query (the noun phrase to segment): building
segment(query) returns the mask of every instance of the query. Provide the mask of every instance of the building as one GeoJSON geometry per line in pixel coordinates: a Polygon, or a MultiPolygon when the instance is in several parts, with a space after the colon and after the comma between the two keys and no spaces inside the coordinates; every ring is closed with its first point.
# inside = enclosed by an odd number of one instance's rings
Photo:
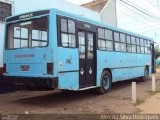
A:
{"type": "Polygon", "coordinates": [[[84,4],[80,5],[86,8],[90,9],[99,13],[100,13],[101,17],[101,21],[104,22],[105,22],[114,26],[117,26],[117,20],[116,5],[116,0],[92,0],[94,1],[84,4]]]}
{"type": "Polygon", "coordinates": [[[7,0],[0,0],[0,75],[2,73],[3,69],[3,52],[4,38],[4,29],[5,25],[4,24],[5,18],[12,15],[13,13],[12,14],[13,10],[13,6],[14,8],[13,4],[15,4],[11,1],[7,0]]]}

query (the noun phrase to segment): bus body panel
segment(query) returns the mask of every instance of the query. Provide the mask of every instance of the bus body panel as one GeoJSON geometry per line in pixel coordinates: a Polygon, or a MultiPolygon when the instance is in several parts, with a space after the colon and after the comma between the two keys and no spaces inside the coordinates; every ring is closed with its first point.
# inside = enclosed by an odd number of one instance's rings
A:
{"type": "Polygon", "coordinates": [[[97,54],[97,68],[98,70],[97,75],[97,79],[99,82],[97,82],[97,85],[100,85],[100,79],[102,73],[105,68],[110,69],[112,74],[112,82],[113,82],[130,79],[138,77],[140,77],[144,76],[144,70],[147,65],[149,68],[149,73],[151,73],[151,55],[138,54],[130,53],[114,52],[98,51],[97,54]]]}
{"type": "Polygon", "coordinates": [[[58,87],[59,89],[68,90],[78,90],[79,88],[79,72],[67,72],[63,73],[59,73],[58,78],[59,78],[58,82],[59,80],[58,87]]]}
{"type": "MultiPolygon", "coordinates": [[[[51,45],[56,44],[54,45],[55,47],[57,42],[53,42],[53,39],[56,39],[55,41],[57,40],[55,34],[56,34],[56,27],[55,29],[56,20],[53,28],[53,26],[49,26],[48,29],[49,33],[48,40],[48,46],[46,47],[25,48],[21,49],[16,49],[8,50],[4,49],[4,61],[7,65],[6,66],[6,70],[7,70],[5,74],[7,76],[16,76],[33,77],[55,77],[54,74],[47,74],[47,63],[53,63],[54,65],[53,54],[53,46],[51,45]],[[30,68],[26,71],[24,70],[23,72],[22,67],[25,66],[29,67],[30,68]],[[53,36],[51,35],[54,34],[53,36]],[[53,33],[54,31],[55,33],[53,33]]],[[[53,19],[55,20],[56,18],[52,18],[52,17],[48,15],[44,15],[47,16],[48,16],[48,21],[52,21],[53,19]]],[[[42,16],[34,17],[32,19],[45,17],[43,15],[42,16]]],[[[29,20],[31,19],[26,19],[29,20]]],[[[56,68],[56,63],[55,66],[56,68]]],[[[54,17],[54,15],[52,16],[54,17]]],[[[16,22],[15,20],[14,22],[16,22]]],[[[56,57],[56,54],[55,55],[56,57]]]]}
{"type": "Polygon", "coordinates": [[[80,73],[78,72],[79,70],[79,53],[77,48],[65,48],[59,47],[58,50],[58,68],[59,76],[58,74],[59,80],[59,87],[62,89],[78,89],[79,85],[79,77],[78,79],[79,75],[76,73],[80,73]]]}

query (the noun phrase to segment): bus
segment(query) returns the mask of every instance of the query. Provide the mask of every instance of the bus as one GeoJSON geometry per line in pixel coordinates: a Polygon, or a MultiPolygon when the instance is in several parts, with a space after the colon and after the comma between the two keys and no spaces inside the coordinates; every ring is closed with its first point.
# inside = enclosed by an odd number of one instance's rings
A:
{"type": "Polygon", "coordinates": [[[1,81],[3,74],[3,48],[4,34],[4,27],[5,29],[4,24],[3,22],[0,22],[0,81],[1,81]]]}
{"type": "Polygon", "coordinates": [[[3,53],[4,39],[4,35],[5,35],[4,31],[5,27],[5,23],[4,22],[6,17],[11,16],[12,12],[12,8],[13,2],[7,0],[3,1],[5,0],[1,0],[0,3],[0,82],[2,82],[3,76],[4,67],[3,66],[3,53]]]}
{"type": "Polygon", "coordinates": [[[6,19],[5,41],[4,52],[5,76],[5,80],[11,83],[17,82],[28,85],[43,86],[50,88],[57,88],[61,90],[68,90],[79,91],[94,88],[102,94],[107,93],[111,88],[113,82],[122,81],[137,78],[142,78],[143,80],[147,80],[149,75],[155,71],[154,43],[152,39],[147,37],[114,27],[110,25],[89,19],[53,8],[46,10],[36,11],[19,15],[10,17],[6,19]]]}

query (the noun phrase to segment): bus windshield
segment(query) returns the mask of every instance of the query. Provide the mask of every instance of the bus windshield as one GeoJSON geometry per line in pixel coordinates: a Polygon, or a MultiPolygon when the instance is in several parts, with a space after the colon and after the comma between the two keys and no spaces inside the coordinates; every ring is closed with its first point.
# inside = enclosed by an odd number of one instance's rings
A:
{"type": "Polygon", "coordinates": [[[30,20],[20,22],[16,23],[12,23],[7,26],[7,32],[6,48],[9,49],[20,49],[25,48],[42,47],[46,47],[48,44],[48,17],[45,17],[41,18],[30,20]]]}

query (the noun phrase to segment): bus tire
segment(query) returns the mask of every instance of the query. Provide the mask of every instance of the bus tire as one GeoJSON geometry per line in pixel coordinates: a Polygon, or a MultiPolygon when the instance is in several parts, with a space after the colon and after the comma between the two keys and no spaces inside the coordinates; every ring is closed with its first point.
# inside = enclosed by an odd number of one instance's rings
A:
{"type": "Polygon", "coordinates": [[[109,92],[111,88],[112,83],[112,79],[111,75],[109,71],[103,71],[101,78],[100,87],[98,89],[98,93],[101,94],[105,94],[109,92]]]}
{"type": "Polygon", "coordinates": [[[142,81],[145,82],[149,79],[149,69],[146,67],[144,70],[144,76],[142,77],[142,81]]]}

